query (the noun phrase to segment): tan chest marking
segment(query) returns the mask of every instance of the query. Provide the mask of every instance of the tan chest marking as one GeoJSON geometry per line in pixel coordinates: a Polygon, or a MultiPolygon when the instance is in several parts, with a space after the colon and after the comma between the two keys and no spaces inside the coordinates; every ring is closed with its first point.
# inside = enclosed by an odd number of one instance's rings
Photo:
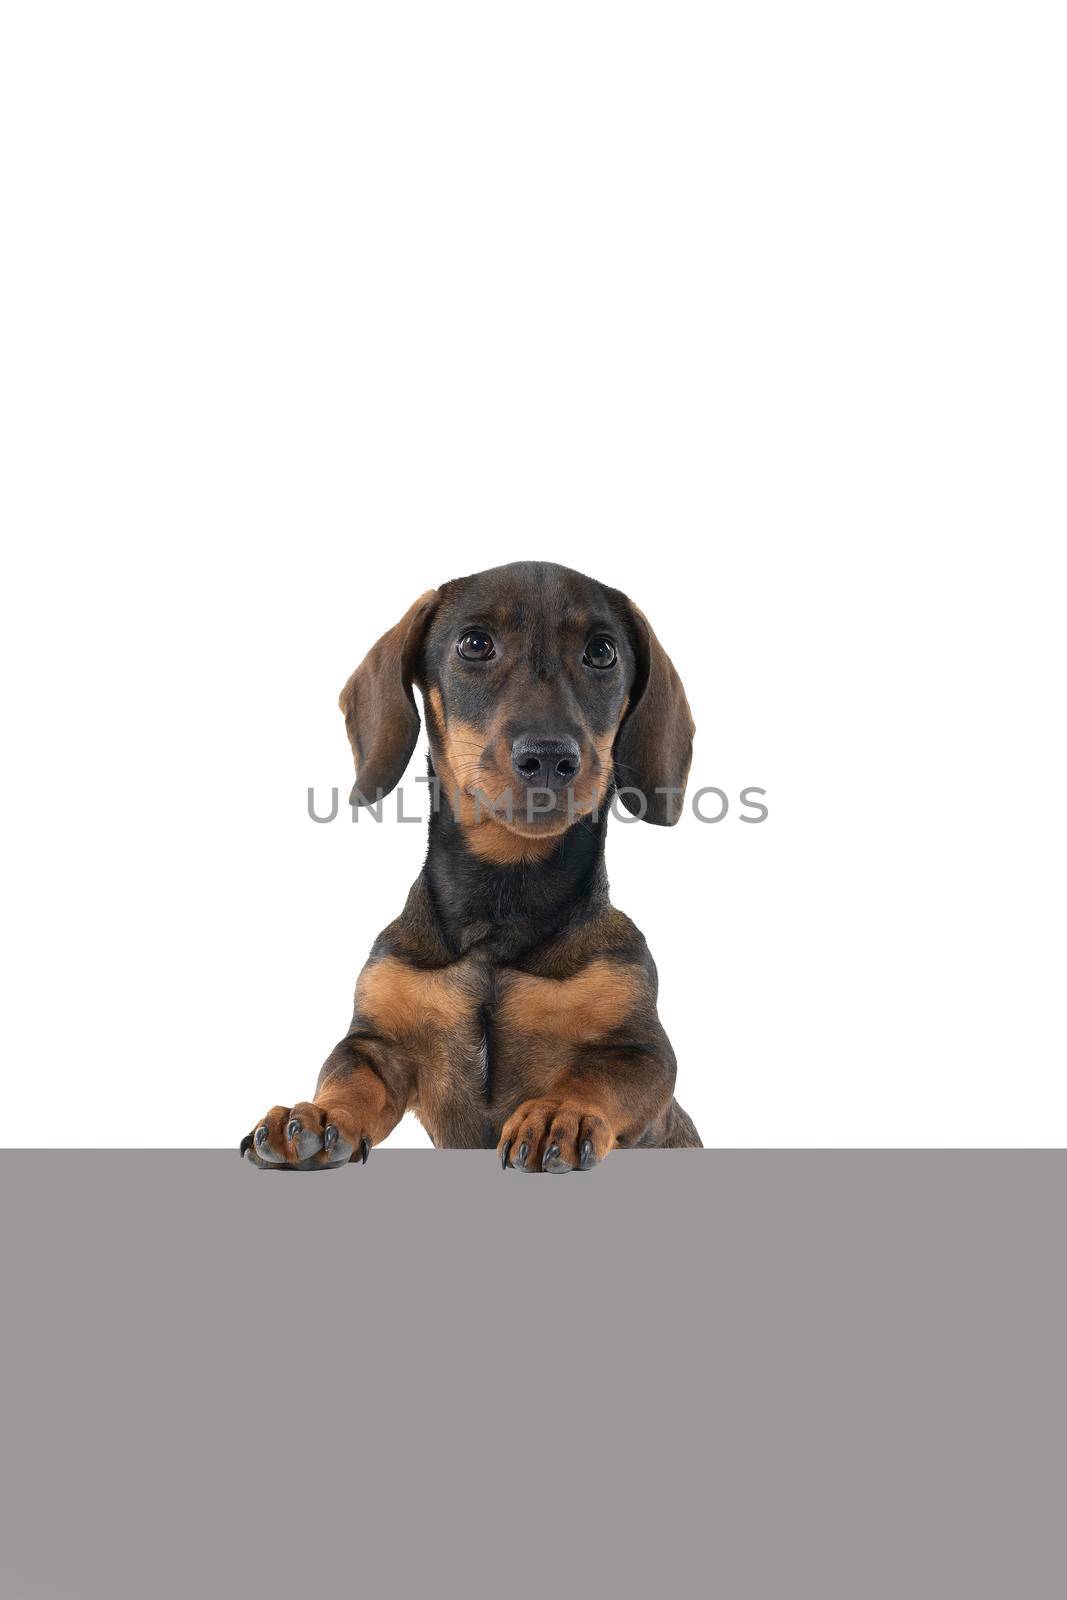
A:
{"type": "Polygon", "coordinates": [[[592,961],[577,976],[563,980],[518,973],[511,975],[499,1006],[498,1021],[502,1028],[574,1044],[593,1043],[624,1023],[648,992],[649,978],[642,967],[601,959],[592,961]]]}
{"type": "Polygon", "coordinates": [[[427,970],[416,968],[392,956],[386,956],[366,966],[357,982],[356,999],[360,1015],[383,1036],[401,1041],[441,1034],[454,1034],[475,1022],[479,999],[465,970],[451,968],[427,970]]]}

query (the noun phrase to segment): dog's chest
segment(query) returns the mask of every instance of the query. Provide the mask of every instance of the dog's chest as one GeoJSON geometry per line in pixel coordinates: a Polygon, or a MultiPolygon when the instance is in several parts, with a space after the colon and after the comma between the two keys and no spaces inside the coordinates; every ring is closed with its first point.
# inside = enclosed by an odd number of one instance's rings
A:
{"type": "Polygon", "coordinates": [[[382,958],[364,970],[358,991],[361,1012],[380,1032],[408,1049],[417,1067],[419,1116],[438,1145],[494,1143],[493,1125],[523,1098],[541,1093],[573,1052],[602,1035],[630,1002],[630,984],[622,968],[597,960],[565,979],[507,967],[478,952],[443,967],[420,969],[393,957],[382,958]]]}
{"type": "Polygon", "coordinates": [[[510,967],[478,957],[467,957],[438,972],[434,985],[433,1021],[437,1061],[447,1066],[443,1078],[449,1097],[462,1099],[489,1113],[514,1106],[522,1097],[540,1093],[572,1054],[604,1035],[632,1005],[633,981],[625,968],[603,961],[593,961],[569,978],[550,977],[510,967]]]}

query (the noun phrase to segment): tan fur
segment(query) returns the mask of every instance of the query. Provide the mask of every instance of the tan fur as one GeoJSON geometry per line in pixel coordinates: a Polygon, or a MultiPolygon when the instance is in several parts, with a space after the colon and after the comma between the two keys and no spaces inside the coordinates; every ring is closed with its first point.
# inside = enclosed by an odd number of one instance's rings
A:
{"type": "Polygon", "coordinates": [[[396,1124],[405,1107],[393,1103],[380,1077],[368,1067],[359,1067],[355,1071],[325,1080],[317,1090],[314,1103],[323,1113],[325,1118],[336,1123],[349,1143],[355,1148],[364,1134],[374,1145],[384,1139],[396,1124]]]}
{"type": "Polygon", "coordinates": [[[614,729],[594,743],[592,769],[575,785],[573,816],[530,822],[522,816],[526,796],[502,775],[507,765],[507,753],[500,744],[473,725],[457,720],[446,723],[441,691],[433,685],[427,696],[435,720],[434,763],[442,792],[464,830],[469,847],[478,858],[497,865],[515,865],[545,861],[575,817],[587,815],[599,807],[611,782],[614,729]],[[506,816],[509,795],[512,815],[506,816]],[[485,752],[491,752],[490,762],[484,762],[485,752]]]}
{"type": "Polygon", "coordinates": [[[522,835],[489,818],[483,818],[482,823],[465,825],[467,843],[472,853],[482,860],[497,865],[517,865],[541,862],[558,847],[559,834],[522,835]]]}
{"type": "Polygon", "coordinates": [[[622,1024],[633,1011],[649,985],[644,968],[606,960],[594,960],[572,979],[553,979],[518,973],[511,975],[501,999],[500,1018],[502,1026],[570,1045],[593,1043],[622,1024]]]}
{"type": "Polygon", "coordinates": [[[357,983],[356,998],[360,1015],[382,1036],[400,1041],[454,1031],[471,1018],[475,1008],[473,999],[462,979],[453,969],[422,971],[390,955],[368,964],[357,983]]]}
{"type": "Polygon", "coordinates": [[[598,810],[605,796],[613,775],[613,747],[617,732],[617,727],[594,742],[595,758],[596,765],[588,777],[584,790],[580,788],[575,791],[579,808],[590,812],[598,810]]]}
{"type": "Polygon", "coordinates": [[[462,826],[472,852],[481,859],[501,866],[543,861],[556,846],[559,835],[566,830],[566,822],[554,830],[540,829],[526,833],[491,814],[491,806],[505,807],[511,785],[500,778],[500,751],[494,751],[495,761],[488,769],[480,764],[487,743],[484,735],[475,727],[458,720],[446,725],[440,691],[434,686],[429,692],[429,701],[440,731],[434,751],[434,762],[443,795],[462,826]]]}
{"type": "Polygon", "coordinates": [[[434,685],[428,690],[427,699],[438,729],[443,730],[445,726],[445,718],[442,695],[438,686],[434,685]]]}

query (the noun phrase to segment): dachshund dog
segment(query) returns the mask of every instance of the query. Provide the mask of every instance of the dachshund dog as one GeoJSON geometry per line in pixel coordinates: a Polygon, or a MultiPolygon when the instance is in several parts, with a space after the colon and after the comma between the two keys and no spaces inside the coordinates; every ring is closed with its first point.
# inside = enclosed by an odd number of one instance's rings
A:
{"type": "Polygon", "coordinates": [[[241,1143],[241,1153],[266,1170],[321,1170],[363,1160],[412,1109],[437,1147],[496,1148],[504,1167],[549,1174],[591,1169],[615,1147],[695,1147],[702,1141],[674,1097],[676,1059],[656,1012],[657,971],[640,930],[610,903],[604,857],[608,810],[614,797],[643,820],[667,826],[679,819],[695,731],[682,682],[643,614],[625,595],[576,572],[548,563],[516,563],[451,582],[423,595],[372,648],[339,697],[358,773],[352,804],[374,804],[400,783],[421,729],[412,686],[422,693],[429,739],[432,806],[427,859],[399,917],[381,933],[357,982],[352,1026],[322,1066],[314,1099],[271,1109],[241,1143]]]}

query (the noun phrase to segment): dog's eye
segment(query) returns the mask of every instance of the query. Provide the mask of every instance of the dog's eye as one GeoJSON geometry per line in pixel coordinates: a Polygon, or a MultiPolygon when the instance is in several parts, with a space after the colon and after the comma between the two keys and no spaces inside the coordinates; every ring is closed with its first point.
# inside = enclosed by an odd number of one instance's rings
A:
{"type": "Polygon", "coordinates": [[[474,661],[488,661],[495,656],[495,646],[490,636],[481,630],[476,629],[467,632],[457,642],[457,653],[464,659],[474,661]]]}
{"type": "Polygon", "coordinates": [[[616,648],[612,640],[604,636],[597,636],[588,643],[583,659],[584,664],[600,669],[610,668],[616,663],[617,657],[616,648]]]}

